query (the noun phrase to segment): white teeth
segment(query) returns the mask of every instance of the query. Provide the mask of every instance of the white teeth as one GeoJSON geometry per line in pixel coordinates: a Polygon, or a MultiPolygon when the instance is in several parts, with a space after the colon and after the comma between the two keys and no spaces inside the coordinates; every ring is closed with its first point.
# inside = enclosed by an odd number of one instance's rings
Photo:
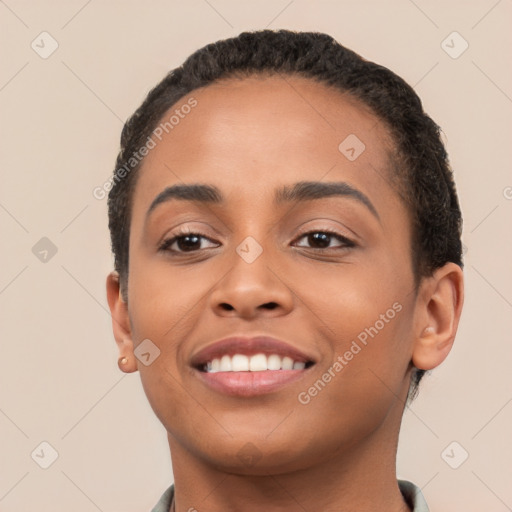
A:
{"type": "Polygon", "coordinates": [[[232,371],[238,372],[239,371],[249,371],[249,360],[248,356],[240,354],[237,354],[232,357],[231,362],[232,371]]]}
{"type": "Polygon", "coordinates": [[[220,359],[219,370],[220,371],[232,371],[231,363],[231,359],[229,355],[225,355],[220,359]]]}
{"type": "Polygon", "coordinates": [[[220,359],[214,359],[211,363],[211,371],[214,372],[220,371],[220,359]]]}
{"type": "Polygon", "coordinates": [[[263,371],[267,370],[267,357],[263,354],[256,354],[258,355],[254,355],[250,358],[249,365],[249,370],[252,371],[263,371]]]}
{"type": "Polygon", "coordinates": [[[206,364],[205,369],[206,373],[227,372],[245,372],[249,371],[254,372],[270,370],[301,370],[305,369],[306,363],[301,361],[295,361],[288,356],[282,357],[276,354],[266,355],[261,353],[252,356],[248,356],[241,354],[234,354],[233,356],[225,355],[220,358],[216,358],[206,364]]]}
{"type": "Polygon", "coordinates": [[[280,356],[273,354],[267,357],[267,369],[270,370],[280,370],[281,368],[281,360],[280,356]]]}
{"type": "Polygon", "coordinates": [[[282,369],[285,370],[292,370],[293,368],[293,359],[292,359],[289,357],[284,357],[282,360],[282,369]]]}

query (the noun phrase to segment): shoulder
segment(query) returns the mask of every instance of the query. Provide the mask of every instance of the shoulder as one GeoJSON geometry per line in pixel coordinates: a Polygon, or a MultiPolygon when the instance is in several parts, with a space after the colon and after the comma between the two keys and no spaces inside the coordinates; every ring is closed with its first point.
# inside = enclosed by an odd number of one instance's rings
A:
{"type": "Polygon", "coordinates": [[[398,484],[401,492],[409,506],[412,508],[413,512],[429,512],[429,510],[420,488],[415,485],[411,482],[404,480],[398,480],[398,484]]]}
{"type": "Polygon", "coordinates": [[[150,512],[169,512],[171,504],[173,499],[174,491],[174,484],[167,489],[161,497],[158,502],[153,508],[150,512]]]}

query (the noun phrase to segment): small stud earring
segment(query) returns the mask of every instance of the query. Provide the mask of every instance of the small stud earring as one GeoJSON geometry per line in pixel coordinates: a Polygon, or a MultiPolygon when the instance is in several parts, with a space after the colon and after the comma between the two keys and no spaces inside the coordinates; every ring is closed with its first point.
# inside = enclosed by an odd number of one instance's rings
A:
{"type": "Polygon", "coordinates": [[[123,365],[127,363],[128,361],[129,360],[125,357],[124,357],[119,360],[120,364],[124,364],[123,365]]]}

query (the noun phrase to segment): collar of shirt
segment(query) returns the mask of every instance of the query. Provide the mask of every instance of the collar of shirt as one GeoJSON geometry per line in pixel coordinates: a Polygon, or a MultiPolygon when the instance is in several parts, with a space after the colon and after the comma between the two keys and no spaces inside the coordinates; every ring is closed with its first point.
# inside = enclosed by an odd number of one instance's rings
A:
{"type": "MultiPolygon", "coordinates": [[[[429,512],[427,504],[423,496],[421,491],[417,486],[410,482],[405,480],[398,480],[398,484],[401,492],[408,505],[411,507],[413,512],[429,512]]],[[[166,490],[151,512],[169,512],[173,500],[174,492],[174,483],[166,490]]]]}

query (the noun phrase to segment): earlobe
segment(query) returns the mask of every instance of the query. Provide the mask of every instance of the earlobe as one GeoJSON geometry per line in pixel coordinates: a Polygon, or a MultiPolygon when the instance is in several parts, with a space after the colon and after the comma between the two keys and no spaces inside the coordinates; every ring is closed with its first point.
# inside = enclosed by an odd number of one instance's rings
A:
{"type": "Polygon", "coordinates": [[[112,319],[112,325],[114,337],[119,350],[118,366],[122,372],[131,373],[137,370],[137,365],[134,353],[134,347],[132,339],[130,323],[127,305],[123,298],[120,290],[119,275],[117,272],[112,272],[107,276],[106,283],[107,298],[112,319]]]}
{"type": "Polygon", "coordinates": [[[454,263],[448,263],[435,271],[432,277],[426,278],[421,285],[418,296],[415,327],[416,333],[416,340],[413,348],[412,363],[417,368],[425,370],[433,369],[443,362],[452,348],[458,326],[463,304],[463,273],[461,268],[454,263]]]}

